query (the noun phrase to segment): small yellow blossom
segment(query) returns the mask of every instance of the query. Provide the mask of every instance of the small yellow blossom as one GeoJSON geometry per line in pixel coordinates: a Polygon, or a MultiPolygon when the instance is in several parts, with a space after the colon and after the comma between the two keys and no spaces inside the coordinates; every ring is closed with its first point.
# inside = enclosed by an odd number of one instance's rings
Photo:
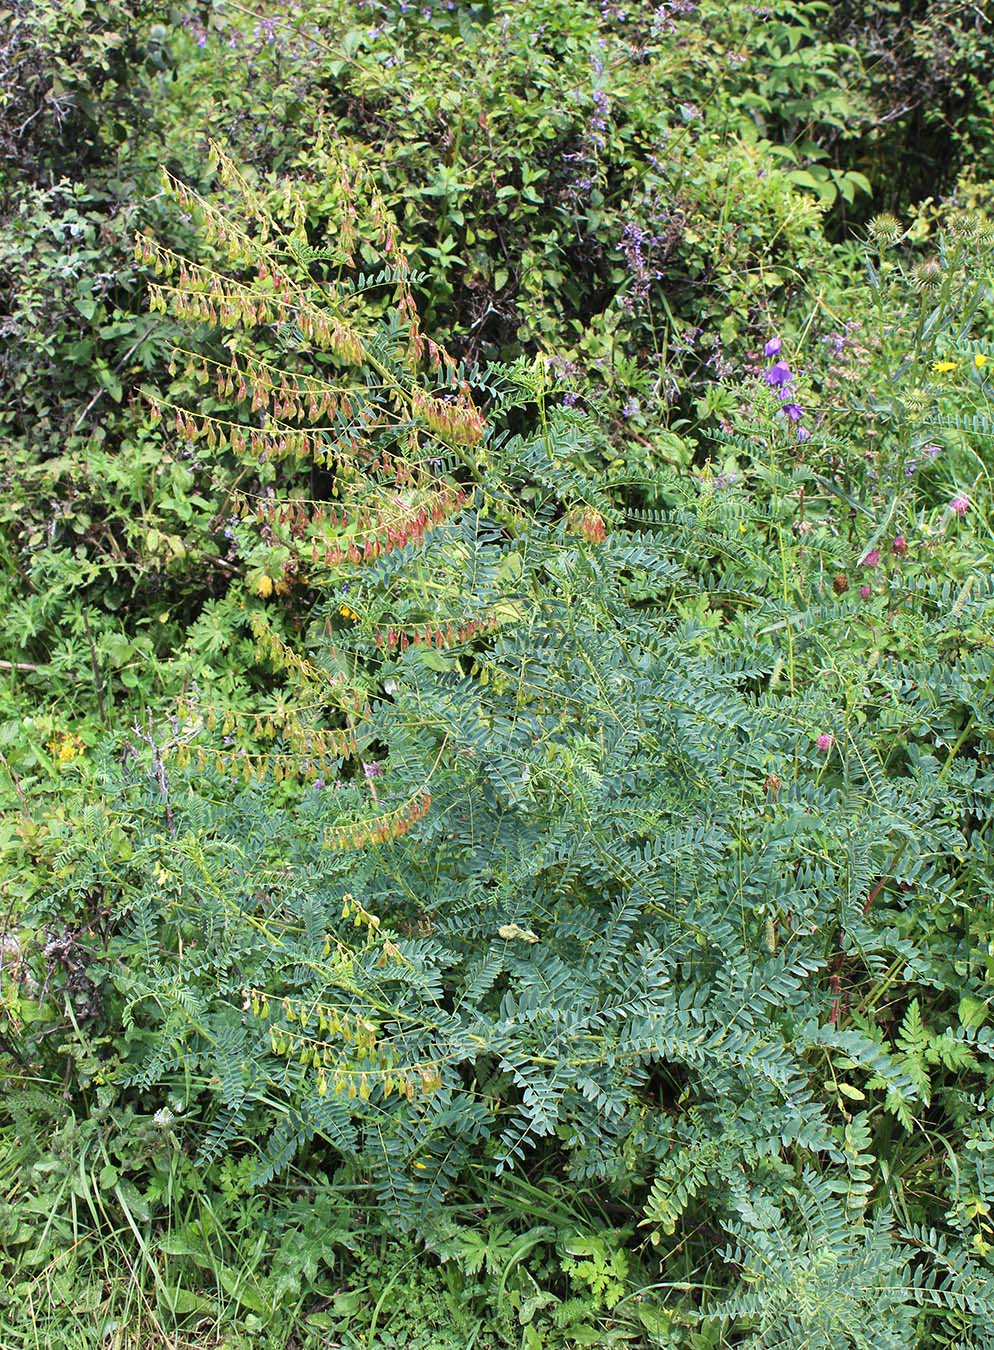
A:
{"type": "Polygon", "coordinates": [[[946,360],[941,360],[933,363],[932,370],[940,374],[954,371],[957,367],[957,362],[946,360]]]}
{"type": "Polygon", "coordinates": [[[48,742],[46,747],[54,759],[63,764],[70,762],[82,755],[85,748],[84,744],[79,737],[64,733],[48,742]]]}
{"type": "Polygon", "coordinates": [[[974,366],[978,369],[982,369],[988,362],[988,357],[984,354],[979,352],[974,354],[973,360],[974,366]]]}

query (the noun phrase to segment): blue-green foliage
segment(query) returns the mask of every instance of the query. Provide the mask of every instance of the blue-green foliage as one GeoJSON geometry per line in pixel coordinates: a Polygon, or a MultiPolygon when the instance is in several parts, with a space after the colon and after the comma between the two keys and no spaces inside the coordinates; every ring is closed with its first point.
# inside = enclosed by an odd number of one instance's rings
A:
{"type": "MultiPolygon", "coordinates": [[[[215,774],[169,769],[169,825],[158,785],[136,761],[110,809],[124,823],[134,852],[124,865],[85,839],[59,861],[61,908],[93,886],[104,887],[119,922],[100,976],[129,1029],[128,1079],[136,1086],[181,1085],[212,1126],[199,1146],[211,1158],[262,1104],[273,1125],[253,1171],[264,1182],[317,1142],[374,1184],[380,1203],[402,1223],[428,1226],[467,1167],[482,1157],[496,1175],[553,1146],[569,1178],[603,1183],[643,1215],[662,1252],[673,1234],[705,1223],[728,1234],[727,1264],[746,1284],[702,1311],[782,1344],[906,1345],[925,1306],[982,1343],[991,1302],[962,1206],[985,1189],[940,1156],[931,1177],[937,1208],[880,1173],[876,1148],[952,1128],[984,1136],[994,1034],[963,1010],[982,1007],[988,960],[974,933],[977,898],[990,883],[991,771],[970,752],[993,719],[994,661],[987,647],[962,642],[964,629],[990,633],[994,587],[985,577],[959,594],[936,582],[906,590],[896,575],[886,604],[907,607],[923,660],[885,651],[855,676],[824,660],[866,606],[806,575],[804,607],[747,580],[737,516],[680,506],[591,544],[541,509],[515,532],[498,526],[482,490],[457,520],[432,532],[408,565],[391,620],[400,624],[423,584],[440,587],[453,614],[497,613],[497,628],[461,650],[409,649],[384,660],[374,640],[395,568],[372,569],[349,594],[360,621],[331,630],[338,600],[318,604],[311,626],[312,657],[365,666],[377,691],[359,735],[383,773],[310,787],[293,801],[272,781],[236,790],[215,774]],[[330,831],[401,804],[430,784],[431,811],[404,837],[345,852],[322,846],[330,831]],[[375,1053],[313,1026],[320,1006],[376,1025],[375,1053]],[[300,1012],[329,1058],[301,1063],[300,1012]],[[720,604],[720,626],[678,614],[720,604]],[[878,995],[898,978],[899,1002],[889,1011],[878,995]],[[926,1239],[908,1226],[916,1217],[941,1230],[926,1239]],[[933,1025],[924,1028],[915,999],[927,999],[933,1025]]],[[[573,420],[552,412],[542,436],[509,438],[490,456],[494,483],[531,480],[542,461],[566,473],[573,420]]]]}

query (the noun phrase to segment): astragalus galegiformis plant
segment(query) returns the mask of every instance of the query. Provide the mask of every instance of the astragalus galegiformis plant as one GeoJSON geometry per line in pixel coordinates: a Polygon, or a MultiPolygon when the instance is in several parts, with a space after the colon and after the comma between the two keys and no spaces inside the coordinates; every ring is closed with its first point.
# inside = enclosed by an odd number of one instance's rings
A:
{"type": "Polygon", "coordinates": [[[100,885],[112,896],[117,929],[101,978],[129,1033],[129,1082],[155,1102],[164,1086],[183,1095],[205,1158],[234,1147],[260,1183],[300,1157],[368,1182],[397,1219],[430,1229],[472,1169],[534,1168],[600,1187],[638,1220],[655,1289],[622,1301],[617,1316],[659,1301],[758,1346],[989,1344],[994,1302],[990,1290],[990,909],[991,580],[978,576],[961,589],[889,573],[888,603],[914,636],[910,660],[872,628],[874,611],[795,524],[804,472],[793,420],[771,411],[758,431],[750,494],[672,480],[666,510],[641,515],[587,473],[583,418],[545,401],[542,363],[483,375],[457,366],[420,331],[411,275],[386,212],[343,168],[341,236],[319,248],[287,189],[265,200],[221,156],[217,201],[170,187],[203,232],[209,263],[181,259],[143,238],[155,305],[194,326],[180,344],[190,371],[190,404],[157,410],[211,470],[248,573],[244,601],[260,648],[253,695],[227,705],[208,675],[190,687],[169,726],[141,728],[113,809],[131,858],[104,844],[101,813],[62,860],[62,897],[100,885]],[[385,252],[382,268],[360,275],[356,240],[385,252]]]}

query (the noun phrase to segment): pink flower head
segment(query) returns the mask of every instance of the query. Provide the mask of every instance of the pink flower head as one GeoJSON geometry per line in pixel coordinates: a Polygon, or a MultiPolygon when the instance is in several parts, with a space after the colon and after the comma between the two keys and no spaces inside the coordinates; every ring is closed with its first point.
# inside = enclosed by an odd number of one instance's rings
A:
{"type": "Polygon", "coordinates": [[[908,545],[906,540],[903,535],[896,535],[892,544],[892,551],[896,557],[902,557],[906,555],[908,551],[908,545]]]}
{"type": "Polygon", "coordinates": [[[873,549],[866,554],[861,561],[862,566],[870,568],[875,568],[879,565],[880,559],[880,553],[878,549],[873,549]]]}
{"type": "Polygon", "coordinates": [[[959,494],[952,499],[949,505],[950,509],[956,514],[961,517],[965,515],[969,508],[969,503],[968,499],[965,495],[959,494]]]}
{"type": "Polygon", "coordinates": [[[816,745],[819,751],[827,753],[831,751],[835,743],[833,735],[824,732],[819,734],[816,740],[816,745]]]}
{"type": "Polygon", "coordinates": [[[865,584],[860,587],[859,594],[863,600],[868,600],[871,595],[871,587],[865,584]]]}

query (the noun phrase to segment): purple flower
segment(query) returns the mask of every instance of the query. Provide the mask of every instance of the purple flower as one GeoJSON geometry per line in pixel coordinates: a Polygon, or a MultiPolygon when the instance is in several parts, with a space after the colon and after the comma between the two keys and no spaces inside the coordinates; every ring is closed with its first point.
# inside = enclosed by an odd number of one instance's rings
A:
{"type": "Polygon", "coordinates": [[[793,423],[799,422],[803,416],[803,409],[796,402],[787,402],[782,406],[782,411],[788,418],[793,423]]]}
{"type": "Polygon", "coordinates": [[[875,568],[879,565],[880,559],[880,553],[878,549],[872,549],[861,559],[861,565],[865,567],[875,568]]]}
{"type": "Polygon", "coordinates": [[[378,761],[373,760],[364,765],[364,773],[367,779],[372,779],[381,775],[382,771],[382,767],[378,761]]]}
{"type": "Polygon", "coordinates": [[[771,388],[785,388],[793,378],[787,364],[782,361],[778,361],[764,373],[764,379],[771,388]]]}
{"type": "Polygon", "coordinates": [[[797,439],[799,443],[803,443],[809,440],[812,433],[808,428],[801,426],[797,426],[797,439]]]}
{"type": "Polygon", "coordinates": [[[871,586],[865,584],[860,587],[859,594],[864,601],[869,599],[871,595],[871,586]]]}
{"type": "Polygon", "coordinates": [[[587,125],[591,143],[601,148],[604,144],[604,137],[597,134],[606,130],[610,108],[610,99],[604,90],[595,90],[592,96],[593,110],[587,125]]]}
{"type": "Polygon", "coordinates": [[[819,734],[816,740],[816,745],[818,750],[826,753],[831,751],[835,743],[833,735],[824,732],[819,734]]]}
{"type": "Polygon", "coordinates": [[[778,356],[781,350],[781,340],[778,336],[774,336],[765,343],[764,350],[764,354],[768,357],[773,357],[778,356]]]}
{"type": "Polygon", "coordinates": [[[891,548],[895,556],[902,557],[906,555],[908,551],[908,545],[906,540],[903,535],[896,535],[893,541],[891,548]]]}
{"type": "Polygon", "coordinates": [[[956,514],[961,517],[965,516],[969,508],[969,502],[967,497],[963,494],[959,494],[953,498],[949,504],[950,509],[956,514]]]}
{"type": "Polygon", "coordinates": [[[634,222],[630,222],[625,226],[619,247],[624,254],[628,270],[634,281],[632,292],[636,298],[643,299],[647,296],[650,282],[659,279],[662,274],[650,261],[652,250],[661,242],[660,238],[651,234],[649,230],[644,229],[634,222]]]}
{"type": "Polygon", "coordinates": [[[922,453],[931,460],[934,460],[941,452],[941,447],[935,444],[929,444],[924,447],[922,453]]]}

